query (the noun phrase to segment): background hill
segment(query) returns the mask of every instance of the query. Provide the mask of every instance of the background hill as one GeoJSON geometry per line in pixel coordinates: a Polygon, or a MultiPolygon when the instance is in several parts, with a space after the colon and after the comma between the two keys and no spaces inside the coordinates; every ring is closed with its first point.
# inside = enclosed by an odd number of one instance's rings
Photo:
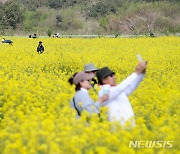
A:
{"type": "Polygon", "coordinates": [[[32,33],[36,33],[40,35],[44,35],[51,34],[59,32],[61,34],[113,34],[117,35],[124,34],[148,34],[151,32],[161,34],[180,33],[180,4],[179,0],[0,0],[0,35],[24,35],[32,33]]]}

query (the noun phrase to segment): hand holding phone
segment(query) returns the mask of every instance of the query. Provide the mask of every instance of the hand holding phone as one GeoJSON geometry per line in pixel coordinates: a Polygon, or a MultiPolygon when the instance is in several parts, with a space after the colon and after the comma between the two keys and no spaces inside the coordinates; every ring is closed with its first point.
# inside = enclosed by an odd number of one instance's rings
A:
{"type": "MultiPolygon", "coordinates": [[[[145,74],[146,73],[147,61],[143,61],[143,60],[140,54],[138,54],[136,55],[140,63],[139,62],[139,67],[142,67],[143,68],[144,67],[143,71],[141,73],[145,74]],[[141,65],[142,66],[140,66],[140,65],[141,65]]],[[[137,70],[137,72],[138,72],[138,71],[137,70]]]]}
{"type": "Polygon", "coordinates": [[[138,54],[136,55],[139,61],[139,62],[143,61],[141,56],[142,55],[138,54]]]}

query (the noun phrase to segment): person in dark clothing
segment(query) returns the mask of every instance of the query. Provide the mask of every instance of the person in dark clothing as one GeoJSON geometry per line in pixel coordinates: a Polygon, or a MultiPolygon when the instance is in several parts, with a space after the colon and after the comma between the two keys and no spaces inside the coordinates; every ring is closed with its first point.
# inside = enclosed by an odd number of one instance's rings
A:
{"type": "Polygon", "coordinates": [[[150,37],[155,37],[153,33],[151,31],[150,33],[150,37]]]}
{"type": "Polygon", "coordinates": [[[9,43],[11,46],[13,43],[14,42],[10,40],[6,40],[4,37],[2,40],[2,43],[9,43]]]}
{"type": "Polygon", "coordinates": [[[5,42],[5,38],[3,38],[1,42],[4,43],[5,42]]]}
{"type": "Polygon", "coordinates": [[[42,54],[44,51],[44,46],[43,46],[41,41],[39,41],[39,44],[37,48],[37,52],[40,54],[42,54]]]}
{"type": "Polygon", "coordinates": [[[37,38],[37,34],[34,34],[32,38],[37,38]]]}

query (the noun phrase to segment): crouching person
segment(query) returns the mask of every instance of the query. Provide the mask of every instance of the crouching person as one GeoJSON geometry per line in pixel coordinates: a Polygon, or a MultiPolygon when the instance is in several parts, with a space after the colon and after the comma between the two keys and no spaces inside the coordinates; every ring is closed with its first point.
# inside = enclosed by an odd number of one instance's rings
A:
{"type": "Polygon", "coordinates": [[[91,113],[95,113],[97,114],[99,113],[99,109],[102,102],[106,101],[108,98],[108,94],[104,95],[101,97],[95,102],[93,101],[88,92],[88,90],[92,88],[92,86],[90,82],[94,77],[94,74],[90,74],[83,72],[78,72],[80,73],[76,73],[68,80],[71,85],[73,84],[77,87],[75,87],[76,92],[74,97],[73,98],[71,102],[71,107],[75,109],[77,112],[77,117],[79,118],[84,110],[91,114],[91,113]]]}

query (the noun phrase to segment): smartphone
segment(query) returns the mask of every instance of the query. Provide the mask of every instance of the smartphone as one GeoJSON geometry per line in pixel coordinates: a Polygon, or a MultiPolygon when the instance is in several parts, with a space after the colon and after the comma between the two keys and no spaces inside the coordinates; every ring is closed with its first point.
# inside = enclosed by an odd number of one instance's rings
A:
{"type": "Polygon", "coordinates": [[[139,61],[139,62],[143,61],[141,56],[142,55],[138,54],[136,55],[139,61]]]}

